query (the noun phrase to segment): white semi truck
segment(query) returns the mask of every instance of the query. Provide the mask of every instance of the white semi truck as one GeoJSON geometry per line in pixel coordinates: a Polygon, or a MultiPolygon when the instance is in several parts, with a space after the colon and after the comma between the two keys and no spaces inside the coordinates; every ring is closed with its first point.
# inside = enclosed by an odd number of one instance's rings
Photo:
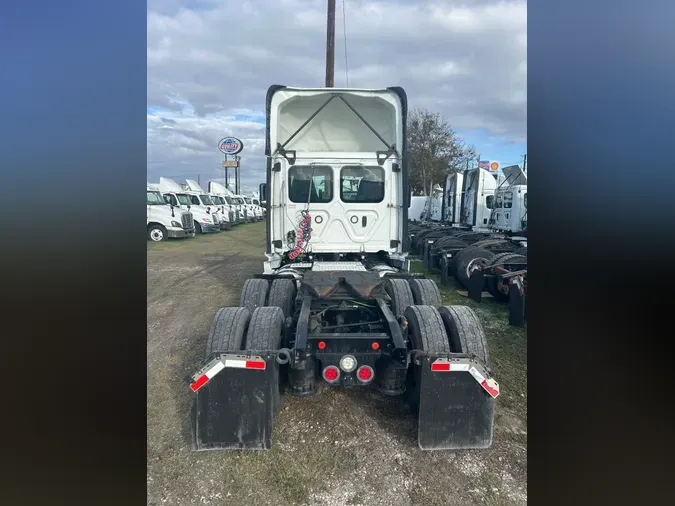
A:
{"type": "MultiPolygon", "coordinates": [[[[527,217],[526,213],[527,197],[526,175],[518,165],[503,168],[504,177],[499,186],[493,175],[482,169],[473,169],[463,173],[461,182],[462,192],[457,192],[460,185],[459,175],[446,176],[443,200],[443,221],[432,226],[411,228],[413,250],[417,251],[428,269],[440,268],[442,284],[446,284],[452,275],[463,285],[469,289],[474,271],[479,270],[483,276],[480,281],[494,298],[511,302],[511,290],[515,281],[518,285],[521,297],[516,297],[510,304],[510,321],[515,325],[522,325],[524,320],[523,288],[526,284],[527,260],[527,217]]],[[[473,287],[471,291],[475,300],[479,300],[482,289],[473,287]]]]}
{"type": "Polygon", "coordinates": [[[252,197],[245,196],[243,195],[238,196],[243,199],[246,206],[250,213],[254,218],[255,221],[262,221],[263,215],[262,209],[259,205],[254,203],[252,197]]]}
{"type": "Polygon", "coordinates": [[[487,448],[492,442],[495,398],[499,395],[499,386],[491,377],[485,333],[475,313],[467,306],[443,306],[437,284],[408,270],[408,210],[410,203],[406,139],[407,96],[402,88],[372,89],[309,89],[272,86],[267,93],[267,180],[264,187],[268,210],[265,259],[261,274],[245,282],[239,306],[220,308],[208,333],[205,357],[189,380],[191,390],[196,393],[192,427],[195,449],[269,449],[272,444],[272,423],[282,405],[281,391],[300,397],[318,393],[319,380],[331,387],[373,388],[385,395],[404,397],[418,415],[417,440],[423,450],[487,448]]]}
{"type": "Polygon", "coordinates": [[[198,200],[201,205],[207,207],[207,211],[211,212],[211,214],[215,214],[220,225],[220,230],[229,230],[232,226],[230,221],[229,206],[227,210],[218,202],[213,200],[209,194],[195,181],[190,179],[186,179],[186,183],[181,185],[194,201],[198,200]]]}
{"type": "Polygon", "coordinates": [[[160,181],[158,187],[167,201],[173,205],[189,208],[194,217],[195,232],[198,234],[205,233],[212,233],[220,231],[220,220],[218,215],[214,215],[211,211],[210,206],[203,205],[197,196],[192,192],[185,191],[180,185],[170,178],[160,177],[160,181]]]}
{"type": "Polygon", "coordinates": [[[489,224],[491,229],[499,231],[521,235],[527,233],[527,175],[520,166],[514,165],[502,168],[504,179],[495,192],[495,197],[490,219],[489,224]]]}
{"type": "Polygon", "coordinates": [[[239,202],[239,199],[235,198],[233,192],[223,185],[212,180],[209,184],[209,193],[221,196],[234,212],[235,216],[235,224],[244,223],[248,221],[248,213],[243,204],[239,202]]]}
{"type": "Polygon", "coordinates": [[[260,209],[263,219],[266,215],[266,210],[265,203],[260,200],[258,192],[253,192],[251,199],[252,204],[260,209]]]}
{"type": "Polygon", "coordinates": [[[148,240],[155,242],[160,242],[170,238],[194,237],[195,231],[193,221],[193,215],[189,211],[185,212],[178,206],[173,206],[165,202],[159,190],[148,183],[146,188],[147,192],[147,232],[148,240]]]}

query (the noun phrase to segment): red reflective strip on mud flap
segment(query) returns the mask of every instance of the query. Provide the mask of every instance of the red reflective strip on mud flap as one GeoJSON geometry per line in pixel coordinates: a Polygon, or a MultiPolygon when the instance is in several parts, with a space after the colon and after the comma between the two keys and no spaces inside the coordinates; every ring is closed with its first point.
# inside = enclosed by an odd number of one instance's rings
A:
{"type": "Polygon", "coordinates": [[[214,365],[192,383],[191,382],[190,387],[195,393],[224,368],[239,368],[263,370],[266,370],[266,362],[261,359],[245,360],[247,359],[231,359],[225,358],[224,361],[219,360],[214,363],[214,365]]]}
{"type": "Polygon", "coordinates": [[[493,378],[487,378],[480,373],[476,367],[471,365],[468,363],[462,363],[450,362],[445,359],[438,359],[431,364],[431,370],[435,372],[452,372],[465,371],[470,373],[481,386],[491,397],[496,398],[500,393],[499,385],[493,378]]]}
{"type": "Polygon", "coordinates": [[[195,393],[208,382],[212,378],[226,366],[222,362],[218,361],[214,365],[198,378],[195,382],[190,385],[190,387],[195,393]]]}

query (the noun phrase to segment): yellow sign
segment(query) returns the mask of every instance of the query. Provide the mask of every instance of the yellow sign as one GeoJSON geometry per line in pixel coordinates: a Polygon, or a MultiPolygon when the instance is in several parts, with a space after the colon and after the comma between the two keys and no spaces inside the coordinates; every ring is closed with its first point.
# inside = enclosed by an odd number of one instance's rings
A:
{"type": "Polygon", "coordinates": [[[238,162],[233,160],[222,161],[222,166],[223,168],[232,167],[237,167],[238,162]]]}
{"type": "Polygon", "coordinates": [[[497,171],[499,168],[500,167],[499,162],[491,162],[490,165],[490,170],[493,171],[497,171]]]}

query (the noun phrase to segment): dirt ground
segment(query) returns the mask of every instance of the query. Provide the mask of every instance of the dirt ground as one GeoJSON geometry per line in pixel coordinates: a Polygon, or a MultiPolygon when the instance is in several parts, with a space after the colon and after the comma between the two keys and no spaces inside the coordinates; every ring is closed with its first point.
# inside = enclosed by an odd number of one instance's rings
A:
{"type": "MultiPolygon", "coordinates": [[[[242,225],[231,231],[184,240],[148,245],[147,287],[148,291],[147,480],[149,505],[309,505],[355,506],[360,505],[521,505],[527,503],[527,400],[526,331],[508,326],[506,307],[488,298],[478,305],[456,294],[456,286],[442,289],[445,304],[467,304],[476,310],[488,334],[494,374],[502,392],[497,401],[494,441],[490,450],[423,452],[417,447],[416,420],[406,404],[362,389],[348,390],[325,388],[310,398],[285,397],[283,410],[275,421],[272,450],[265,452],[194,452],[190,451],[189,416],[193,395],[184,380],[202,358],[209,327],[218,307],[238,305],[241,287],[246,279],[263,268],[264,223],[242,225]]],[[[413,266],[422,271],[420,262],[413,266]]]]}

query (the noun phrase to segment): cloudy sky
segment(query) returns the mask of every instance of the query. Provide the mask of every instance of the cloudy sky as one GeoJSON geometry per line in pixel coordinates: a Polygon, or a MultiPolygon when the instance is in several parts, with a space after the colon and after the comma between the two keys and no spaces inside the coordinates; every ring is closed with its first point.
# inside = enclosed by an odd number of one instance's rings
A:
{"type": "MultiPolygon", "coordinates": [[[[266,89],[272,84],[306,87],[323,87],[325,74],[326,0],[148,0],[148,181],[157,182],[160,176],[223,181],[222,156],[217,149],[218,140],[230,134],[243,139],[245,146],[241,162],[241,183],[246,192],[256,189],[265,176],[264,141],[264,110],[266,89]]],[[[526,149],[526,1],[517,0],[336,0],[335,85],[352,87],[377,88],[400,85],[406,89],[410,108],[421,107],[440,112],[467,142],[474,144],[483,159],[499,160],[504,164],[521,162],[526,149]],[[345,63],[345,32],[347,55],[345,63]]]]}

